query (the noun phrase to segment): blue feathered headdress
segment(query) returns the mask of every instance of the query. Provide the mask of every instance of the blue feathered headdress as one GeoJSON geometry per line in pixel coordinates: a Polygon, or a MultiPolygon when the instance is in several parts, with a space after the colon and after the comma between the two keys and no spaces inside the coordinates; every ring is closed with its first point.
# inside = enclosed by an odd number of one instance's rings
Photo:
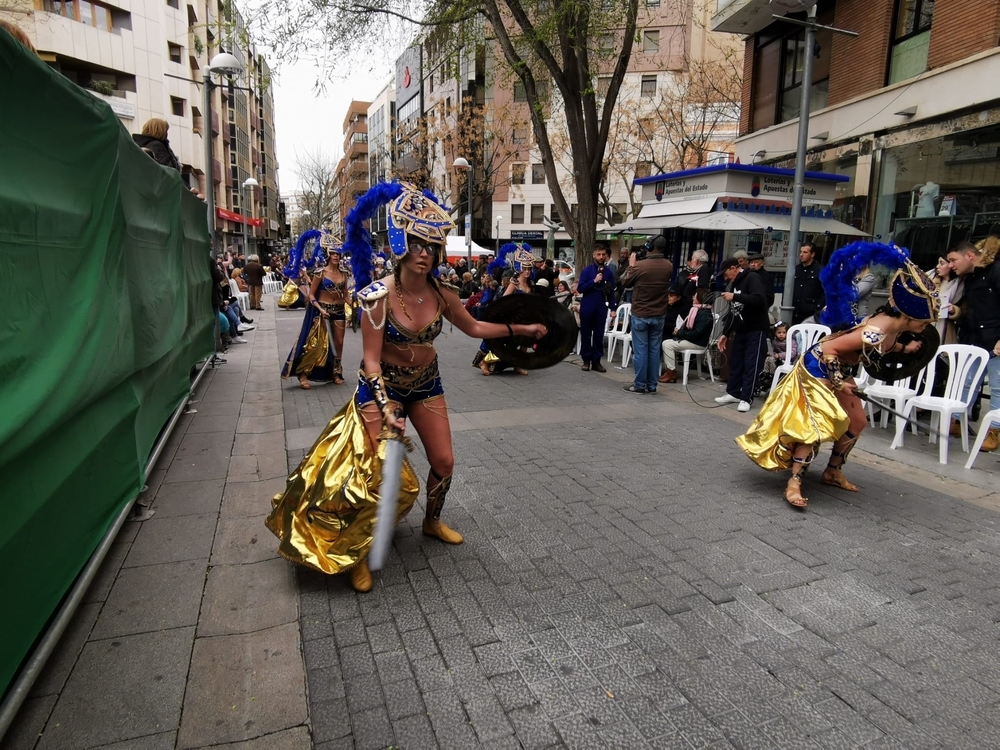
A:
{"type": "Polygon", "coordinates": [[[868,241],[856,241],[836,251],[820,274],[827,301],[826,307],[820,317],[820,322],[833,328],[840,328],[853,325],[857,322],[854,311],[859,297],[855,280],[866,267],[881,266],[897,272],[890,283],[890,302],[897,310],[910,317],[921,320],[930,320],[936,317],[937,295],[932,283],[910,260],[909,251],[898,246],[868,241]]]}
{"type": "Polygon", "coordinates": [[[348,214],[345,221],[346,231],[346,239],[343,246],[344,253],[350,256],[356,291],[360,291],[372,282],[374,270],[373,251],[370,232],[364,224],[375,216],[381,207],[401,194],[404,186],[397,182],[381,182],[372,187],[363,195],[359,197],[355,206],[348,214]]]}
{"type": "Polygon", "coordinates": [[[300,235],[296,244],[292,249],[289,255],[289,260],[282,272],[288,279],[297,280],[300,276],[303,265],[308,269],[313,268],[318,259],[322,259],[325,266],[325,259],[319,245],[319,240],[322,234],[321,230],[307,230],[300,235]],[[305,259],[306,244],[314,240],[316,244],[308,259],[305,259]]]}

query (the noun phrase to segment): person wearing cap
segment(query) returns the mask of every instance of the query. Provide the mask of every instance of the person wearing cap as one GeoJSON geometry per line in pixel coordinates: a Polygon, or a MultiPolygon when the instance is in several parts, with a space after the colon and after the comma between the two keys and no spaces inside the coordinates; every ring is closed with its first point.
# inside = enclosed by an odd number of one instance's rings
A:
{"type": "Polygon", "coordinates": [[[908,252],[898,247],[860,241],[835,251],[824,279],[828,294],[823,322],[835,330],[844,324],[850,328],[824,337],[799,357],[791,373],[778,383],[747,432],[735,441],[753,462],[768,471],[791,471],[784,493],[785,500],[796,509],[805,509],[808,500],[802,495],[802,481],[823,442],[833,442],[829,463],[821,476],[824,484],[856,493],[859,489],[848,481],[841,470],[867,422],[864,406],[855,392],[854,372],[859,364],[876,365],[888,354],[917,356],[923,342],[918,335],[939,316],[939,297],[932,280],[910,261],[908,252]],[[857,299],[855,280],[860,269],[875,263],[897,269],[889,285],[889,302],[860,324],[855,324],[853,305],[857,299]]]}
{"type": "Polygon", "coordinates": [[[767,308],[769,309],[773,306],[775,297],[773,280],[770,273],[764,267],[764,256],[760,251],[749,253],[747,258],[749,269],[758,275],[763,283],[767,300],[767,308]]]}
{"type": "Polygon", "coordinates": [[[667,246],[667,239],[660,234],[649,243],[649,251],[643,260],[639,260],[635,253],[630,257],[629,266],[622,278],[624,288],[633,290],[630,318],[634,368],[635,374],[633,383],[623,388],[628,393],[656,393],[659,373],[660,349],[669,302],[669,292],[673,269],[672,263],[663,256],[667,246]]]}

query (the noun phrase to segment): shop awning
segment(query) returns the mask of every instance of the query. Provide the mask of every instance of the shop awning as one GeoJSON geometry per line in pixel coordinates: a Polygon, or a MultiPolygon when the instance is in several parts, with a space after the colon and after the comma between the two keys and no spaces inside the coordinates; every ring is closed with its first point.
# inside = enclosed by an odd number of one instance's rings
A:
{"type": "MultiPolygon", "coordinates": [[[[606,232],[614,234],[656,235],[666,229],[677,228],[698,229],[714,231],[754,231],[761,230],[790,232],[790,215],[723,210],[654,217],[644,215],[630,221],[610,227],[606,232]]],[[[852,226],[834,219],[802,216],[800,230],[807,234],[825,234],[849,236],[868,236],[868,234],[852,226]]]]}

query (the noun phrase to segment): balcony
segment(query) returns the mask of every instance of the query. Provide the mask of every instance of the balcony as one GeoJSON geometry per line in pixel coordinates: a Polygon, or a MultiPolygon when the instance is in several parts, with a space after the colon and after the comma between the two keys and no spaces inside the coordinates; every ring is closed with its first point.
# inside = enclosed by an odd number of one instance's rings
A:
{"type": "MultiPolygon", "coordinates": [[[[717,32],[724,32],[750,35],[760,31],[769,25],[774,21],[773,14],[782,14],[787,9],[780,7],[781,3],[777,3],[773,6],[766,0],[717,0],[717,10],[711,21],[711,30],[717,32]]],[[[795,2],[787,2],[791,6],[795,2]]]]}

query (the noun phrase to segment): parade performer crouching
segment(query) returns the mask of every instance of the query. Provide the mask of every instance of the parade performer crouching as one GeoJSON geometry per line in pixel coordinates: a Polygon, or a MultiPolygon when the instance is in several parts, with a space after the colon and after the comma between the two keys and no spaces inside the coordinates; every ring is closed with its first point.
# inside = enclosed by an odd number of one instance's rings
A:
{"type": "MultiPolygon", "coordinates": [[[[528,294],[532,292],[531,275],[534,263],[539,260],[531,251],[530,246],[523,243],[508,243],[501,247],[495,260],[488,265],[487,272],[502,281],[505,273],[509,273],[509,280],[501,295],[502,298],[513,294],[528,294]]],[[[490,351],[487,341],[483,341],[473,361],[473,365],[479,367],[486,377],[512,366],[490,351]]],[[[520,375],[528,375],[527,369],[514,367],[515,372],[520,375]]]]}
{"type": "Polygon", "coordinates": [[[923,352],[920,348],[933,338],[923,333],[938,316],[938,296],[932,281],[910,261],[907,250],[879,243],[858,242],[836,251],[822,274],[828,307],[822,321],[836,331],[839,326],[848,328],[826,336],[801,356],[792,372],[782,381],[767,400],[747,433],[737,438],[737,443],[758,466],[771,471],[792,470],[783,496],[794,508],[806,508],[807,500],[802,494],[801,481],[823,442],[833,442],[832,454],[821,479],[825,484],[851,491],[859,490],[843,475],[842,468],[866,423],[864,408],[855,391],[854,375],[860,363],[871,372],[891,354],[896,359],[907,356],[929,361],[937,347],[931,342],[923,352]],[[861,322],[856,322],[851,305],[857,302],[857,291],[852,282],[868,264],[898,269],[889,284],[889,303],[861,322]]]}
{"type": "MultiPolygon", "coordinates": [[[[329,574],[350,571],[352,587],[365,592],[373,586],[367,560],[372,541],[385,447],[379,436],[391,429],[403,431],[407,417],[422,440],[429,466],[423,534],[457,545],[464,537],[441,522],[441,512],[450,486],[454,462],[449,420],[434,343],[446,319],[469,336],[486,339],[519,335],[539,340],[547,332],[541,323],[517,325],[478,322],[466,311],[455,291],[438,281],[433,274],[443,256],[447,233],[455,224],[430,192],[422,193],[406,182],[377,184],[361,197],[346,219],[347,237],[343,250],[350,255],[362,313],[363,361],[355,396],[335,415],[288,481],[284,492],[274,498],[266,526],[279,537],[279,553],[287,559],[329,574]],[[392,275],[372,283],[374,264],[366,222],[387,202],[389,243],[394,255],[392,275]]],[[[404,461],[398,497],[397,521],[406,515],[416,499],[420,486],[411,465],[404,461]]]]}
{"type": "MultiPolygon", "coordinates": [[[[334,351],[326,323],[337,307],[331,303],[327,309],[316,300],[316,293],[323,288],[323,280],[332,270],[328,271],[327,258],[321,246],[327,233],[316,230],[309,230],[301,235],[283,272],[289,279],[307,275],[309,269],[319,269],[319,273],[309,283],[305,293],[308,302],[299,335],[282,369],[281,376],[283,380],[296,375],[301,388],[308,390],[311,386],[309,381],[329,381],[335,378],[336,363],[334,351]],[[306,249],[309,243],[315,241],[315,245],[310,252],[306,249]]],[[[327,241],[328,249],[333,250],[339,267],[340,254],[336,245],[327,241]]],[[[340,291],[340,315],[343,320],[343,290],[340,291]]],[[[334,285],[328,298],[332,300],[337,289],[334,285]]],[[[343,333],[341,329],[340,347],[342,351],[343,333]]],[[[343,284],[346,288],[346,278],[343,284]]]]}

